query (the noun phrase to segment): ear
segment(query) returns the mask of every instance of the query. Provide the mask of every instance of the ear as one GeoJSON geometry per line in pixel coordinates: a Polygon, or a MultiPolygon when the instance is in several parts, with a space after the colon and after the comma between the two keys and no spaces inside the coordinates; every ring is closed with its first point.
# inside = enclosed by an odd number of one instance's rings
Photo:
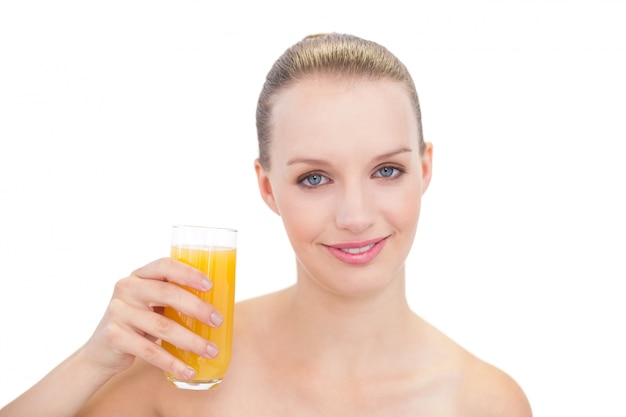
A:
{"type": "Polygon", "coordinates": [[[277,214],[280,215],[275,199],[268,173],[261,165],[259,159],[256,159],[254,164],[257,177],[258,185],[260,193],[262,198],[269,208],[277,214]]]}
{"type": "Polygon", "coordinates": [[[423,195],[426,191],[430,183],[432,175],[432,167],[433,147],[432,143],[426,142],[426,147],[423,154],[421,158],[422,179],[421,186],[421,194],[423,195]]]}

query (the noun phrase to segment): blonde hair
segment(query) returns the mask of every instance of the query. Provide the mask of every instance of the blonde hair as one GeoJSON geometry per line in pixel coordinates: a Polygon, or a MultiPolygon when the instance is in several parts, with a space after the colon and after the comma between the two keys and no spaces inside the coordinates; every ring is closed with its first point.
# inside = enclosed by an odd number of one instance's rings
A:
{"type": "Polygon", "coordinates": [[[304,78],[317,75],[326,75],[348,79],[361,78],[390,80],[402,83],[406,88],[414,108],[418,127],[420,151],[423,152],[425,147],[422,130],[420,106],[416,89],[412,78],[404,64],[394,55],[381,45],[352,35],[333,33],[308,36],[285,51],[274,64],[268,73],[257,103],[256,120],[260,163],[266,170],[270,167],[269,150],[271,142],[272,125],[271,120],[273,99],[281,92],[304,78]]]}

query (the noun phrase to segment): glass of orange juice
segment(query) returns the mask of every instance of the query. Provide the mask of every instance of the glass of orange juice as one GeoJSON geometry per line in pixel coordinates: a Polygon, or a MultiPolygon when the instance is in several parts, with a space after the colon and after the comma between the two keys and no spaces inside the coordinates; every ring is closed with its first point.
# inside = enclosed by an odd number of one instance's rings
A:
{"type": "Polygon", "coordinates": [[[223,379],[231,360],[234,307],[236,256],[236,243],[237,231],[233,229],[195,226],[174,226],[172,232],[171,257],[188,264],[202,271],[212,280],[213,286],[209,291],[203,292],[190,288],[185,288],[213,306],[221,313],[224,319],[220,327],[214,328],[194,318],[188,316],[168,307],[164,311],[165,316],[171,319],[217,345],[219,352],[215,358],[209,359],[181,349],[163,340],[162,346],[170,353],[196,370],[196,376],[191,380],[181,380],[166,372],[167,379],[178,388],[197,390],[207,390],[217,386],[223,379]]]}

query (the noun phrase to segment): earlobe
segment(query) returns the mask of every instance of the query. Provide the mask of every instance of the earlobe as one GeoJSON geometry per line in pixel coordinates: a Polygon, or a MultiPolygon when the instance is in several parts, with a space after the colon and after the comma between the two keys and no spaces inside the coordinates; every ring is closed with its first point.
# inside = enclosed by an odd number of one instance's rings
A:
{"type": "Polygon", "coordinates": [[[274,196],[270,180],[268,174],[265,170],[260,163],[260,162],[257,158],[254,165],[257,177],[258,185],[261,196],[264,201],[269,208],[277,214],[280,215],[274,196]]]}
{"type": "Polygon", "coordinates": [[[426,142],[426,147],[423,154],[421,158],[422,176],[422,185],[421,194],[423,195],[426,191],[430,183],[432,176],[432,167],[433,147],[432,143],[426,142]]]}

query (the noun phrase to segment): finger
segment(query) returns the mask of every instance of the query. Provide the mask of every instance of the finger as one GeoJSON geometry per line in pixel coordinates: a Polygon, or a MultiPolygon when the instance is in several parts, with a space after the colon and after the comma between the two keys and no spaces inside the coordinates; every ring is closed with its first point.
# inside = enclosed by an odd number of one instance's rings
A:
{"type": "Polygon", "coordinates": [[[209,291],[212,287],[212,283],[206,275],[198,269],[179,261],[169,258],[161,258],[142,267],[134,271],[132,275],[145,279],[173,282],[182,285],[202,291],[209,291]]]}
{"type": "Polygon", "coordinates": [[[149,335],[153,338],[164,340],[181,349],[211,359],[215,357],[218,353],[218,349],[216,345],[189,330],[175,321],[163,316],[150,311],[136,309],[132,315],[132,321],[127,324],[149,335]]]}
{"type": "Polygon", "coordinates": [[[181,379],[192,379],[196,373],[194,369],[179,359],[171,355],[163,348],[156,343],[152,342],[129,329],[127,334],[123,339],[123,343],[120,347],[127,353],[140,358],[153,365],[181,379]]]}
{"type": "Polygon", "coordinates": [[[145,280],[131,277],[120,281],[116,284],[114,299],[122,300],[126,303],[135,307],[140,307],[147,308],[153,311],[162,307],[170,307],[186,315],[197,319],[213,327],[220,326],[223,320],[219,312],[210,304],[203,301],[195,294],[185,289],[167,282],[152,280],[145,280]]]}

